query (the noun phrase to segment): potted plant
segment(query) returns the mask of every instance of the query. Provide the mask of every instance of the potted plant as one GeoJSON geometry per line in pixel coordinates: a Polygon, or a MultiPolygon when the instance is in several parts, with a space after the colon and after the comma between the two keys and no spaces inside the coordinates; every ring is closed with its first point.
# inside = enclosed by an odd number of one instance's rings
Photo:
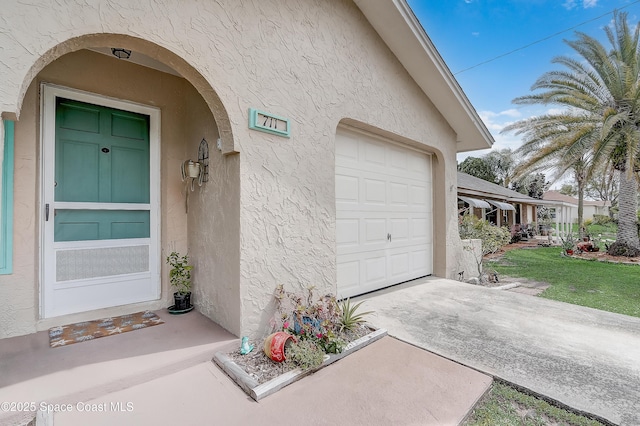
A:
{"type": "Polygon", "coordinates": [[[188,255],[181,256],[180,254],[174,251],[167,257],[166,261],[171,267],[169,274],[171,286],[175,288],[174,297],[174,305],[168,308],[170,313],[183,313],[191,311],[193,307],[191,304],[191,271],[193,267],[188,264],[188,255]]]}
{"type": "Polygon", "coordinates": [[[573,255],[573,249],[576,243],[576,240],[572,233],[568,233],[565,237],[560,236],[560,238],[562,242],[562,246],[565,251],[567,255],[573,255]]]}

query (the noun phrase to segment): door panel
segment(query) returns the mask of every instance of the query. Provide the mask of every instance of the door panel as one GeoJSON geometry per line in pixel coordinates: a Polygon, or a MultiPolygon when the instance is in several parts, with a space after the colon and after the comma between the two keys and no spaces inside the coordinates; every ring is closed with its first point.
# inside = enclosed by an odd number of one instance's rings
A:
{"type": "Polygon", "coordinates": [[[55,209],[55,226],[54,241],[77,241],[134,238],[149,238],[150,218],[149,211],[91,210],[81,210],[55,209]]]}
{"type": "Polygon", "coordinates": [[[60,136],[56,145],[55,201],[84,202],[99,202],[100,176],[100,143],[68,139],[60,136]],[[74,167],[64,167],[65,163],[74,167]]]}
{"type": "Polygon", "coordinates": [[[148,150],[136,149],[129,147],[123,147],[113,146],[111,150],[111,198],[111,202],[126,203],[149,203],[149,175],[148,167],[141,167],[141,165],[148,165],[148,150]],[[137,185],[131,185],[132,181],[138,183],[137,185]]]}

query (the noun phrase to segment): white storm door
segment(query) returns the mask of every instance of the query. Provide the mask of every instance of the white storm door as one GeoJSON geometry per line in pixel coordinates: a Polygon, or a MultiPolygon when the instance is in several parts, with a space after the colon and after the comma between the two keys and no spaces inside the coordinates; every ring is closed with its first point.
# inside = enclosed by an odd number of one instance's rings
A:
{"type": "Polygon", "coordinates": [[[337,280],[338,296],[342,298],[354,296],[431,274],[433,253],[432,232],[432,185],[430,156],[421,152],[400,146],[363,132],[339,128],[336,137],[336,214],[337,280]]]}
{"type": "Polygon", "coordinates": [[[42,85],[43,178],[42,183],[42,243],[41,314],[44,318],[158,299],[160,294],[159,209],[159,113],[157,109],[54,86],[42,85]]]}

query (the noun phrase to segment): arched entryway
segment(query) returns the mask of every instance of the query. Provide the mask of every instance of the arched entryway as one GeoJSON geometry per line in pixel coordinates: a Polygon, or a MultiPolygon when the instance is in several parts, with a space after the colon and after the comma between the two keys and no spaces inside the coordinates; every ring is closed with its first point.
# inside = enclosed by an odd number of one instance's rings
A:
{"type": "MultiPolygon", "coordinates": [[[[170,251],[189,252],[193,262],[202,266],[202,270],[230,269],[225,251],[238,252],[239,232],[227,232],[225,238],[214,242],[205,236],[217,229],[238,230],[239,168],[233,145],[233,139],[225,109],[213,88],[200,73],[177,55],[152,43],[125,35],[101,34],[75,38],[60,44],[36,61],[25,80],[19,103],[16,143],[32,161],[34,170],[39,170],[37,181],[17,182],[18,190],[36,191],[35,205],[23,207],[26,215],[31,208],[36,211],[34,233],[40,235],[41,249],[33,252],[36,292],[41,294],[39,308],[42,328],[64,320],[63,315],[119,306],[119,310],[166,307],[171,298],[164,259],[170,251]],[[180,179],[180,164],[188,159],[197,160],[199,144],[203,141],[209,146],[210,181],[191,194],[189,213],[185,209],[185,188],[180,179]],[[131,50],[130,59],[119,59],[112,55],[111,47],[131,50]],[[135,281],[145,281],[140,291],[135,288],[135,281]],[[42,169],[37,166],[40,157],[42,169]]],[[[213,307],[223,303],[239,313],[239,302],[230,291],[221,295],[203,275],[194,274],[194,301],[213,319],[233,331],[233,315],[217,319],[213,307]]],[[[227,281],[240,285],[231,270],[227,281]]]]}

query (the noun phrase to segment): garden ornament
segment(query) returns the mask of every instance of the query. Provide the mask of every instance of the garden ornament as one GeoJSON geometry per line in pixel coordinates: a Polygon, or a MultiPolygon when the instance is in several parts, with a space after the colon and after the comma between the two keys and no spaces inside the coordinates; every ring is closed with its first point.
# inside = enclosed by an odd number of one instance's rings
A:
{"type": "Polygon", "coordinates": [[[245,355],[249,353],[254,349],[254,345],[250,344],[249,345],[249,340],[247,336],[243,336],[245,337],[242,337],[242,341],[240,351],[241,355],[245,355]]]}

